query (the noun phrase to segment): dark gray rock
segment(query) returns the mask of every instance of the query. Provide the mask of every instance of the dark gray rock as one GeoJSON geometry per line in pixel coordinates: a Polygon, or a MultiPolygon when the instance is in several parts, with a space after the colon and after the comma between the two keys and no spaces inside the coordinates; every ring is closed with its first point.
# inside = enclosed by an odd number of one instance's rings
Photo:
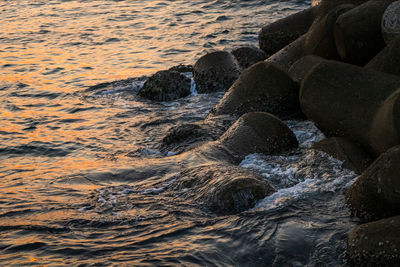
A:
{"type": "Polygon", "coordinates": [[[379,53],[364,67],[366,68],[383,72],[400,76],[400,36],[395,39],[390,43],[379,53]]]}
{"type": "Polygon", "coordinates": [[[358,174],[361,174],[373,161],[372,157],[362,148],[350,142],[344,138],[338,137],[333,137],[324,139],[317,143],[313,145],[313,149],[319,150],[324,152],[328,154],[334,158],[338,159],[343,162],[342,167],[353,171],[358,174]]]}
{"type": "Polygon", "coordinates": [[[307,35],[303,35],[297,39],[274,54],[265,60],[267,62],[275,63],[277,65],[285,71],[288,71],[293,64],[298,60],[306,55],[304,46],[307,35]]]}
{"type": "Polygon", "coordinates": [[[169,70],[172,71],[176,71],[180,73],[194,72],[193,71],[193,66],[191,65],[187,65],[179,64],[179,65],[171,67],[169,70]]]}
{"type": "Polygon", "coordinates": [[[246,47],[240,47],[233,50],[231,52],[235,57],[239,64],[242,69],[245,69],[253,65],[258,62],[262,61],[266,59],[266,55],[263,51],[256,47],[248,46],[244,46],[246,47]]]}
{"type": "Polygon", "coordinates": [[[347,62],[363,66],[375,56],[380,51],[384,48],[385,44],[381,32],[381,19],[386,8],[392,1],[379,0],[381,1],[369,1],[339,16],[335,25],[335,39],[336,47],[341,59],[347,62]]]}
{"type": "Polygon", "coordinates": [[[220,138],[219,143],[227,149],[233,155],[239,160],[237,161],[243,160],[246,155],[254,153],[274,154],[291,150],[298,147],[298,142],[292,131],[280,120],[271,114],[264,112],[250,112],[240,117],[220,138]]]}
{"type": "Polygon", "coordinates": [[[400,36],[400,1],[392,1],[393,3],[388,6],[384,13],[382,17],[381,28],[383,37],[386,43],[387,44],[391,43],[394,39],[400,36]]]}
{"type": "Polygon", "coordinates": [[[201,93],[205,93],[219,91],[227,91],[234,81],[239,77],[240,73],[240,68],[236,60],[232,54],[228,52],[222,51],[217,51],[205,55],[200,58],[195,64],[193,68],[194,78],[196,84],[197,92],[201,93]]]}
{"type": "Polygon", "coordinates": [[[294,63],[290,68],[288,73],[291,78],[296,82],[300,84],[304,77],[309,73],[312,68],[318,64],[326,59],[316,56],[312,55],[308,55],[304,57],[303,57],[294,63]]]}
{"type": "Polygon", "coordinates": [[[363,221],[371,221],[392,216],[400,215],[400,145],[389,150],[378,158],[357,180],[346,192],[346,200],[350,207],[353,213],[363,221]]]}
{"type": "Polygon", "coordinates": [[[311,120],[328,136],[339,137],[344,137],[354,143],[360,144],[367,149],[370,154],[374,152],[370,136],[373,121],[376,114],[384,101],[400,87],[400,77],[370,70],[348,64],[328,60],[317,64],[303,80],[300,92],[300,102],[303,113],[311,120]]]}
{"type": "Polygon", "coordinates": [[[284,18],[267,25],[262,28],[259,33],[259,45],[262,50],[268,55],[272,55],[291,43],[307,32],[309,28],[313,22],[315,18],[315,14],[316,8],[309,8],[284,18]]]}
{"type": "Polygon", "coordinates": [[[259,62],[244,71],[233,85],[211,112],[211,116],[216,115],[230,114],[239,116],[249,112],[254,112],[259,111],[268,112],[279,117],[289,117],[300,113],[300,109],[299,105],[298,96],[299,87],[286,73],[274,64],[267,62],[259,62]]]}
{"type": "Polygon", "coordinates": [[[316,55],[328,59],[339,59],[335,43],[334,33],[334,29],[335,23],[338,17],[344,13],[352,9],[355,5],[348,4],[337,6],[330,11],[324,16],[314,22],[307,34],[304,46],[306,53],[310,55],[316,55]]]}
{"type": "Polygon", "coordinates": [[[349,234],[347,241],[347,256],[350,266],[363,266],[368,267],[387,266],[391,267],[400,266],[400,240],[399,236],[400,222],[400,216],[396,216],[370,223],[360,225],[349,234]]]}
{"type": "Polygon", "coordinates": [[[165,71],[160,71],[151,76],[145,83],[138,93],[139,96],[148,99],[158,101],[169,101],[188,96],[190,93],[191,80],[178,72],[167,70],[163,70],[165,71]]]}
{"type": "Polygon", "coordinates": [[[400,88],[385,100],[385,101],[377,112],[373,120],[370,132],[370,140],[371,146],[374,152],[378,155],[384,152],[393,146],[400,145],[400,88]]]}

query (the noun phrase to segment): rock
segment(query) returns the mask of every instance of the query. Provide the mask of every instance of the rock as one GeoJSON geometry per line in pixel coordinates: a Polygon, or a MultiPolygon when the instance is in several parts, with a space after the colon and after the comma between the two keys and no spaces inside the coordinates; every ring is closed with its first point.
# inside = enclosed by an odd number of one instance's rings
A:
{"type": "Polygon", "coordinates": [[[138,93],[139,96],[145,98],[152,100],[159,101],[169,101],[188,96],[190,93],[191,80],[178,72],[174,71],[164,70],[166,71],[160,71],[151,76],[145,83],[138,93]]]}
{"type": "Polygon", "coordinates": [[[350,142],[344,138],[338,137],[334,137],[330,138],[326,138],[315,144],[314,143],[313,149],[319,150],[324,152],[337,159],[343,162],[342,167],[353,171],[358,174],[360,174],[373,162],[372,157],[367,153],[360,147],[350,142]]]}
{"type": "Polygon", "coordinates": [[[382,220],[360,225],[349,234],[347,241],[347,256],[350,266],[375,266],[400,266],[400,240],[399,236],[400,222],[400,215],[382,220]]]}
{"type": "Polygon", "coordinates": [[[298,83],[302,83],[301,82],[308,73],[309,73],[312,68],[321,62],[325,60],[326,59],[316,56],[312,55],[308,55],[304,57],[303,57],[294,63],[290,68],[288,73],[292,80],[298,83]]]}
{"type": "Polygon", "coordinates": [[[373,151],[378,155],[384,152],[393,146],[400,145],[400,89],[399,89],[386,99],[376,114],[373,121],[370,133],[370,140],[373,151]]]}
{"type": "Polygon", "coordinates": [[[219,91],[225,91],[229,89],[229,88],[238,77],[240,74],[240,68],[236,60],[233,55],[228,52],[221,51],[217,51],[205,55],[200,58],[195,64],[193,68],[194,79],[196,83],[197,93],[205,93],[219,91]]]}
{"type": "Polygon", "coordinates": [[[380,51],[384,48],[385,44],[381,32],[381,21],[384,11],[391,1],[386,1],[382,0],[378,1],[373,0],[365,3],[339,16],[336,22],[334,34],[335,38],[336,47],[341,59],[347,62],[363,66],[375,56],[380,51]]]}
{"type": "Polygon", "coordinates": [[[266,59],[266,55],[263,51],[256,47],[250,46],[244,46],[246,47],[241,47],[237,48],[230,52],[234,55],[234,56],[242,69],[245,69],[258,62],[266,59]]]}
{"type": "Polygon", "coordinates": [[[383,37],[386,43],[388,45],[391,41],[400,36],[400,1],[395,1],[387,7],[382,17],[381,25],[381,29],[383,37]]]}
{"type": "Polygon", "coordinates": [[[215,141],[235,122],[238,117],[229,115],[224,115],[220,116],[215,116],[198,122],[181,124],[171,127],[168,131],[166,135],[162,140],[161,151],[165,153],[170,151],[176,154],[180,154],[181,153],[197,147],[209,141],[215,141]]]}
{"type": "Polygon", "coordinates": [[[346,192],[346,200],[350,207],[353,213],[363,221],[370,221],[385,218],[392,216],[399,215],[400,213],[400,145],[389,150],[383,154],[366,170],[362,174],[357,180],[346,192]]]}
{"type": "Polygon", "coordinates": [[[268,55],[272,55],[291,43],[307,32],[309,28],[313,22],[315,18],[315,8],[309,8],[300,12],[296,13],[267,25],[262,28],[259,33],[259,45],[262,50],[268,55]]]}
{"type": "Polygon", "coordinates": [[[294,63],[298,60],[306,55],[304,47],[305,42],[306,38],[306,35],[303,35],[288,45],[277,52],[267,59],[264,61],[269,62],[271,62],[276,64],[285,71],[288,71],[292,65],[294,63]]]}
{"type": "Polygon", "coordinates": [[[283,152],[296,148],[298,146],[298,142],[292,131],[280,120],[271,114],[264,112],[250,112],[240,117],[220,138],[219,143],[234,155],[239,161],[243,160],[246,155],[254,153],[258,153],[271,154],[283,152]]]}
{"type": "Polygon", "coordinates": [[[271,113],[279,117],[286,117],[300,113],[298,97],[298,85],[282,70],[274,64],[267,62],[260,62],[247,69],[240,75],[238,79],[211,112],[212,115],[234,114],[239,116],[249,112],[261,111],[271,113]]]}
{"type": "Polygon", "coordinates": [[[344,137],[350,141],[361,145],[366,148],[369,152],[373,152],[372,146],[369,134],[376,113],[386,99],[395,91],[400,87],[400,77],[370,70],[344,63],[332,61],[324,61],[315,66],[308,75],[304,78],[300,91],[300,102],[303,113],[311,120],[328,136],[344,137]]]}
{"type": "Polygon", "coordinates": [[[365,68],[383,72],[400,76],[400,36],[394,40],[388,45],[369,62],[365,67],[365,68]]]}
{"type": "Polygon", "coordinates": [[[191,65],[187,65],[179,64],[179,65],[171,67],[169,70],[172,71],[176,71],[180,73],[194,72],[193,71],[193,66],[191,65]]]}
{"type": "Polygon", "coordinates": [[[190,187],[189,193],[187,193],[187,197],[194,198],[198,203],[202,203],[218,214],[232,214],[244,211],[254,206],[255,202],[275,192],[274,188],[264,179],[252,172],[227,164],[212,163],[210,164],[189,168],[181,172],[177,179],[176,189],[181,191],[190,187]]]}
{"type": "Polygon", "coordinates": [[[307,34],[304,46],[306,54],[316,55],[328,59],[339,59],[335,43],[334,33],[334,29],[335,23],[338,17],[344,13],[352,9],[355,5],[348,4],[337,6],[330,11],[319,19],[314,22],[307,34]]]}

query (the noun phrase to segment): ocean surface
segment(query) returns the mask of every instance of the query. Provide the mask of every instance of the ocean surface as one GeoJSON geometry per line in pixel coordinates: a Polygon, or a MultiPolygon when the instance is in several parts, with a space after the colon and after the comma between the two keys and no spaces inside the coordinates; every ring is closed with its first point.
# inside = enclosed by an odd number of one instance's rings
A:
{"type": "Polygon", "coordinates": [[[103,266],[118,265],[137,266],[329,266],[346,265],[344,254],[346,235],[357,223],[344,204],[343,191],[357,178],[354,173],[340,167],[342,163],[322,153],[311,150],[310,145],[324,137],[311,122],[286,121],[301,143],[300,148],[284,155],[248,155],[239,166],[259,173],[277,189],[276,193],[258,202],[253,208],[236,215],[218,216],[193,200],[187,192],[177,191],[174,183],[181,156],[159,151],[160,141],[170,127],[182,123],[202,120],[224,93],[198,94],[193,90],[192,95],[182,100],[160,103],[139,99],[136,94],[149,74],[180,64],[192,64],[206,52],[220,49],[227,50],[243,45],[257,45],[257,34],[262,25],[309,7],[312,1],[292,0],[285,1],[269,0],[224,1],[210,0],[187,1],[87,0],[76,1],[64,0],[2,0],[0,7],[0,266],[103,266]],[[129,78],[123,82],[110,83],[106,86],[95,85],[129,78]]]}

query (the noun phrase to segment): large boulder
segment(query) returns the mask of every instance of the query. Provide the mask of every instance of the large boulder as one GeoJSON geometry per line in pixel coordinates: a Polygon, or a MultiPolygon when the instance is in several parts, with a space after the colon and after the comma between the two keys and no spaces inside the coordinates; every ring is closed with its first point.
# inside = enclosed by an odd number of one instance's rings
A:
{"type": "Polygon", "coordinates": [[[138,93],[139,96],[145,98],[152,100],[159,101],[169,101],[184,97],[190,95],[191,80],[183,75],[176,71],[164,70],[166,71],[160,71],[151,76],[145,83],[138,93]]]}
{"type": "Polygon", "coordinates": [[[376,114],[373,120],[370,133],[370,138],[371,146],[374,152],[378,155],[384,152],[393,146],[400,145],[400,89],[399,89],[386,99],[376,114]]]}
{"type": "Polygon", "coordinates": [[[240,74],[240,68],[236,60],[232,54],[228,52],[222,51],[217,51],[205,55],[200,58],[195,64],[193,68],[194,79],[196,83],[197,93],[205,93],[219,91],[225,91],[229,89],[229,88],[238,77],[240,74]]]}
{"type": "Polygon", "coordinates": [[[293,132],[280,120],[276,117],[266,112],[250,112],[240,117],[220,138],[219,143],[238,159],[238,161],[243,160],[248,154],[257,153],[271,154],[283,152],[294,149],[298,146],[298,142],[293,132]]]}
{"type": "Polygon", "coordinates": [[[338,17],[344,13],[352,9],[355,5],[348,4],[337,6],[330,11],[319,19],[314,22],[307,34],[304,47],[307,54],[316,55],[328,59],[339,59],[335,43],[334,34],[334,29],[335,23],[338,17]]]}
{"type": "Polygon", "coordinates": [[[298,60],[306,55],[304,47],[305,42],[306,38],[306,35],[302,35],[297,39],[280,50],[265,60],[267,62],[271,62],[276,64],[285,71],[288,71],[293,64],[294,63],[298,60]]]}
{"type": "Polygon", "coordinates": [[[400,76],[400,36],[395,39],[390,43],[379,53],[364,67],[366,68],[383,72],[400,76]]]}
{"type": "Polygon", "coordinates": [[[264,179],[254,173],[229,164],[212,163],[204,165],[188,168],[184,170],[179,174],[175,185],[175,189],[187,191],[186,197],[193,199],[197,202],[209,208],[217,214],[232,214],[244,211],[254,206],[255,202],[275,192],[274,188],[264,179]]]}
{"type": "Polygon", "coordinates": [[[397,215],[400,215],[400,145],[389,150],[378,158],[357,180],[346,192],[346,200],[350,207],[353,213],[363,221],[371,221],[397,215]]]}
{"type": "Polygon", "coordinates": [[[262,61],[266,59],[266,55],[263,51],[256,47],[252,46],[243,46],[245,47],[240,47],[233,50],[231,52],[234,56],[242,69],[245,69],[251,66],[260,61],[262,61]]]}
{"type": "Polygon", "coordinates": [[[382,34],[386,44],[388,44],[397,37],[399,37],[400,35],[400,1],[396,1],[394,2],[388,6],[383,15],[381,25],[382,34]]]}
{"type": "Polygon", "coordinates": [[[339,160],[343,162],[342,167],[353,171],[358,174],[361,174],[373,161],[371,156],[362,148],[348,141],[347,139],[339,137],[333,137],[324,139],[317,143],[313,145],[313,149],[317,150],[322,151],[339,160]]]}
{"type": "Polygon", "coordinates": [[[289,76],[296,82],[300,84],[301,82],[311,69],[318,64],[326,59],[317,56],[311,55],[307,55],[296,61],[290,68],[288,72],[289,76]]]}
{"type": "Polygon", "coordinates": [[[300,92],[300,102],[303,113],[311,120],[328,136],[344,137],[355,143],[361,144],[371,152],[373,151],[370,136],[369,135],[375,115],[382,104],[388,97],[400,87],[400,77],[370,70],[344,63],[332,61],[324,61],[315,66],[307,76],[303,80],[300,92]]]}
{"type": "Polygon", "coordinates": [[[272,55],[291,43],[307,32],[309,28],[313,22],[315,18],[316,12],[316,8],[312,7],[279,20],[265,26],[260,30],[259,35],[259,45],[262,50],[268,55],[272,55]]]}
{"type": "Polygon", "coordinates": [[[347,256],[350,266],[363,266],[367,267],[384,266],[400,266],[400,240],[399,236],[400,222],[400,216],[396,216],[370,223],[360,225],[349,234],[347,241],[347,256]]]}
{"type": "Polygon", "coordinates": [[[353,64],[364,65],[374,57],[378,52],[384,48],[385,44],[381,32],[381,20],[386,7],[393,1],[378,0],[380,1],[372,0],[374,1],[369,1],[339,16],[336,22],[335,29],[335,39],[337,50],[342,60],[353,64]]]}
{"type": "Polygon", "coordinates": [[[249,112],[259,111],[268,112],[279,117],[287,117],[296,114],[300,112],[298,97],[298,93],[299,89],[297,84],[289,77],[287,73],[282,70],[274,64],[267,62],[259,62],[244,71],[238,79],[211,112],[212,115],[234,114],[239,116],[249,112]]]}

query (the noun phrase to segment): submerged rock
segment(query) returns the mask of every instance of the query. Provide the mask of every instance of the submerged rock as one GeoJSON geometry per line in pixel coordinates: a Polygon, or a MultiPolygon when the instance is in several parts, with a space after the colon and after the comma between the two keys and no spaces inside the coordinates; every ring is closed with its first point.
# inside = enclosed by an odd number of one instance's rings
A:
{"type": "Polygon", "coordinates": [[[293,132],[280,120],[271,114],[264,112],[250,112],[240,117],[220,138],[219,143],[223,146],[240,161],[243,160],[246,155],[254,153],[274,154],[275,153],[285,152],[298,147],[298,142],[293,132]]]}
{"type": "Polygon", "coordinates": [[[338,52],[342,60],[353,64],[364,65],[374,57],[379,51],[383,49],[385,45],[381,31],[381,22],[382,16],[386,8],[392,1],[382,0],[380,1],[369,1],[341,15],[337,20],[335,26],[335,41],[338,52]]]}
{"type": "Polygon", "coordinates": [[[381,29],[383,37],[386,43],[387,44],[391,43],[391,41],[400,36],[400,1],[392,1],[393,3],[389,5],[382,16],[381,29]]]}
{"type": "Polygon", "coordinates": [[[297,39],[302,35],[306,33],[313,22],[315,18],[316,12],[316,8],[312,7],[279,20],[265,26],[260,30],[259,35],[259,45],[262,50],[268,55],[272,55],[274,54],[297,39]]]}
{"type": "Polygon", "coordinates": [[[200,58],[195,64],[193,68],[194,78],[196,85],[197,91],[200,93],[205,93],[219,91],[226,91],[233,83],[237,79],[240,74],[240,68],[236,60],[232,54],[228,52],[222,51],[217,51],[205,55],[200,58]]]}
{"type": "Polygon", "coordinates": [[[208,141],[215,141],[234,123],[237,118],[237,116],[223,115],[221,116],[215,116],[198,122],[181,124],[171,127],[168,131],[166,135],[162,140],[161,151],[166,152],[171,151],[175,153],[181,153],[197,147],[208,141]]]}
{"type": "Polygon", "coordinates": [[[289,77],[287,73],[282,70],[274,64],[267,62],[259,62],[244,71],[233,85],[211,112],[212,115],[234,114],[239,116],[249,112],[268,112],[279,117],[288,117],[301,113],[298,98],[298,93],[299,89],[297,84],[289,77]]]}
{"type": "Polygon", "coordinates": [[[383,154],[368,168],[346,192],[346,200],[355,215],[365,221],[375,220],[397,215],[400,215],[400,146],[396,146],[383,154]]]}
{"type": "Polygon", "coordinates": [[[191,80],[178,72],[169,70],[163,70],[165,71],[160,71],[151,76],[145,83],[144,85],[138,93],[139,96],[145,98],[152,100],[159,101],[169,101],[188,96],[190,93],[191,80]]]}
{"type": "Polygon", "coordinates": [[[356,173],[361,174],[373,161],[371,156],[367,153],[360,147],[350,142],[344,138],[337,137],[327,138],[317,143],[312,148],[318,150],[325,152],[334,158],[338,159],[343,162],[342,167],[353,171],[356,173]]]}
{"type": "Polygon", "coordinates": [[[234,56],[242,69],[245,69],[253,65],[258,62],[262,61],[266,59],[266,55],[263,51],[256,47],[250,46],[246,46],[244,47],[240,47],[233,50],[231,52],[234,56]]]}
{"type": "Polygon", "coordinates": [[[399,236],[400,222],[400,216],[397,216],[378,221],[360,225],[349,234],[347,241],[347,256],[351,266],[400,266],[400,240],[399,236]]]}
{"type": "Polygon", "coordinates": [[[255,202],[275,192],[274,188],[265,180],[254,173],[229,164],[212,163],[205,165],[199,166],[183,170],[178,176],[175,188],[179,190],[191,189],[187,195],[206,206],[218,214],[233,214],[244,211],[254,206],[255,202]]]}

